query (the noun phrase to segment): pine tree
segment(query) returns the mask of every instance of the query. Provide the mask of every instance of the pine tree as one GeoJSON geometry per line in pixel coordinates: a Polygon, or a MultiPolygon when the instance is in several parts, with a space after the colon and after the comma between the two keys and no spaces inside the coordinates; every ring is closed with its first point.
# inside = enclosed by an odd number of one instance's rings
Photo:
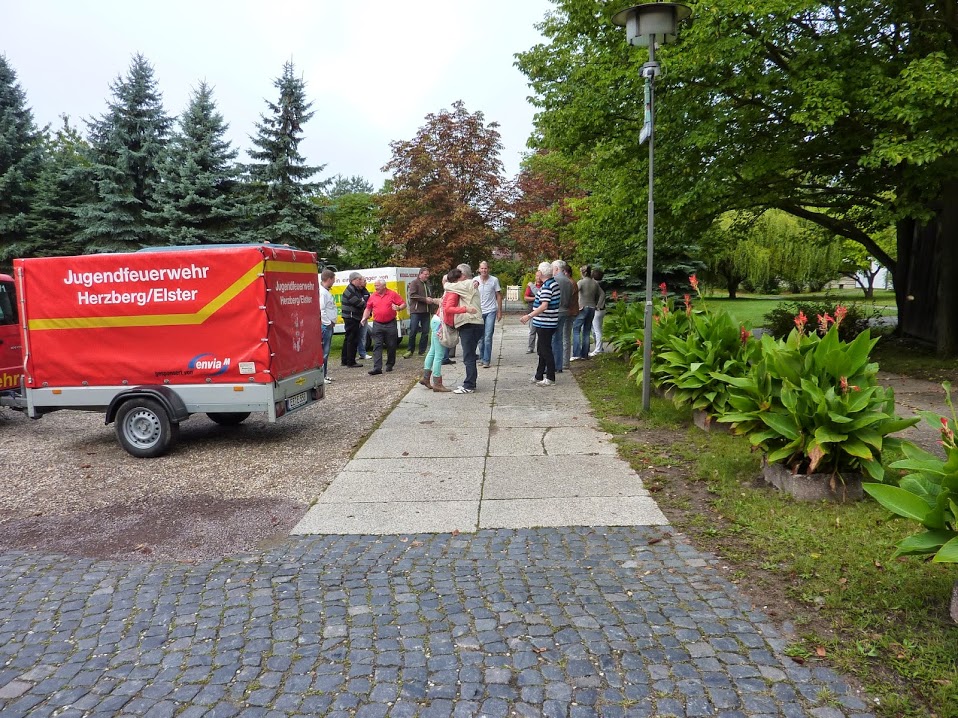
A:
{"type": "Polygon", "coordinates": [[[238,153],[225,138],[228,125],[216,108],[210,87],[203,81],[192,95],[187,109],[180,119],[180,128],[170,140],[167,156],[161,171],[163,180],[159,195],[162,207],[155,218],[167,245],[181,245],[239,241],[236,230],[243,213],[239,204],[238,171],[234,161],[238,153]]]}
{"type": "Polygon", "coordinates": [[[42,134],[36,127],[31,110],[26,103],[26,96],[16,80],[16,74],[4,55],[0,55],[0,262],[8,264],[10,259],[23,254],[27,239],[27,218],[34,192],[33,184],[41,168],[41,144],[42,134]]]}
{"type": "Polygon", "coordinates": [[[251,139],[256,149],[248,151],[253,163],[247,166],[251,204],[248,224],[250,240],[285,243],[323,253],[327,242],[320,228],[317,205],[309,198],[329,182],[309,183],[308,179],[325,168],[305,165],[305,159],[299,152],[303,125],[315,114],[309,111],[312,105],[306,101],[304,80],[295,77],[293,63],[286,62],[280,77],[273,84],[279,91],[278,103],[267,102],[270,114],[261,115],[261,121],[256,125],[258,133],[251,139]]]}
{"type": "Polygon", "coordinates": [[[94,200],[94,193],[87,176],[89,169],[89,145],[75,128],[70,126],[68,117],[64,115],[62,127],[52,136],[46,135],[43,145],[43,162],[41,171],[36,183],[36,194],[28,221],[29,240],[26,250],[21,256],[60,256],[78,253],[83,248],[76,242],[82,227],[76,215],[78,210],[94,200]]]}
{"type": "Polygon", "coordinates": [[[165,113],[151,66],[142,55],[136,54],[132,60],[127,78],[118,78],[110,85],[114,97],[108,103],[108,111],[89,123],[91,148],[91,178],[96,188],[96,199],[81,210],[80,216],[86,225],[80,239],[89,251],[127,251],[162,243],[163,238],[149,219],[160,211],[157,194],[160,178],[160,166],[165,157],[165,149],[172,122],[165,113]]]}

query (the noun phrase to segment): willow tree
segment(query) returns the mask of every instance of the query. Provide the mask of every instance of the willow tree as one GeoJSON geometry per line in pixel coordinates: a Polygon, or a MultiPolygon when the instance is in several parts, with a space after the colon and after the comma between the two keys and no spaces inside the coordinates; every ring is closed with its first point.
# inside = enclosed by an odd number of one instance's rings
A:
{"type": "Polygon", "coordinates": [[[841,276],[843,272],[844,249],[842,240],[824,234],[815,225],[778,210],[770,210],[757,215],[746,212],[727,212],[701,238],[702,254],[711,273],[720,278],[728,290],[730,298],[735,298],[739,285],[746,283],[757,289],[770,290],[784,283],[793,291],[818,290],[831,281],[841,276]]]}

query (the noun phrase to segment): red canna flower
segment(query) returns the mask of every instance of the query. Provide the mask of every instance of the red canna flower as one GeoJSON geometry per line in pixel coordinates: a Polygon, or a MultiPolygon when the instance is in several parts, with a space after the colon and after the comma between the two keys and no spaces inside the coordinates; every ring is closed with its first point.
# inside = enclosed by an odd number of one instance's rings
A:
{"type": "Polygon", "coordinates": [[[945,417],[940,417],[940,421],[942,425],[941,432],[942,440],[942,444],[953,446],[955,439],[955,432],[950,428],[948,419],[945,417]]]}
{"type": "Polygon", "coordinates": [[[699,283],[697,277],[698,276],[694,274],[689,277],[690,283],[694,291],[699,292],[699,283]]]}
{"type": "Polygon", "coordinates": [[[829,325],[835,321],[827,312],[823,315],[816,315],[818,320],[818,327],[819,333],[823,334],[827,333],[829,325]]]}
{"type": "Polygon", "coordinates": [[[617,301],[618,299],[618,295],[617,290],[613,290],[612,295],[613,301],[617,301]]]}
{"type": "Polygon", "coordinates": [[[841,305],[837,305],[835,309],[835,316],[834,320],[836,325],[840,325],[843,320],[847,314],[848,310],[845,306],[841,305]]]}
{"type": "Polygon", "coordinates": [[[691,316],[692,311],[691,304],[691,299],[689,294],[685,294],[684,297],[685,312],[687,316],[691,316]]]}
{"type": "Polygon", "coordinates": [[[658,285],[662,297],[665,298],[668,296],[667,287],[666,283],[664,282],[663,282],[658,285]]]}
{"type": "Polygon", "coordinates": [[[805,316],[803,311],[800,311],[798,315],[795,317],[794,322],[800,333],[804,334],[807,323],[807,317],[805,316]]]}
{"type": "Polygon", "coordinates": [[[847,378],[845,376],[841,376],[840,381],[840,385],[842,394],[847,394],[849,389],[847,378]]]}
{"type": "Polygon", "coordinates": [[[740,337],[742,344],[746,344],[749,338],[750,338],[751,334],[744,325],[741,325],[740,330],[740,337]]]}

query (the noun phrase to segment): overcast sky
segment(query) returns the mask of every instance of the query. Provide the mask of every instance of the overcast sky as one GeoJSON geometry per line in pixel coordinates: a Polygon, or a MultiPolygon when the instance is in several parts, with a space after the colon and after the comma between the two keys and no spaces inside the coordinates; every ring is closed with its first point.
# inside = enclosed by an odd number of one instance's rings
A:
{"type": "Polygon", "coordinates": [[[279,96],[273,84],[287,59],[293,61],[297,74],[303,77],[315,115],[305,126],[301,150],[310,164],[327,165],[320,178],[361,175],[379,188],[385,176],[379,170],[390,158],[389,141],[411,139],[429,115],[462,100],[469,112],[482,111],[486,122],[499,122],[504,148],[502,159],[509,175],[515,174],[532,127],[533,109],[526,101],[529,91],[525,78],[513,65],[515,53],[529,49],[542,39],[535,27],[552,7],[549,0],[371,0],[358,3],[339,0],[5,0],[0,3],[0,50],[16,73],[38,125],[59,124],[58,115],[65,114],[85,133],[82,119],[103,114],[113,79],[127,74],[132,56],[139,51],[152,64],[167,114],[178,117],[185,109],[190,93],[202,79],[212,86],[217,107],[230,126],[229,136],[244,162],[256,121],[279,96]]]}

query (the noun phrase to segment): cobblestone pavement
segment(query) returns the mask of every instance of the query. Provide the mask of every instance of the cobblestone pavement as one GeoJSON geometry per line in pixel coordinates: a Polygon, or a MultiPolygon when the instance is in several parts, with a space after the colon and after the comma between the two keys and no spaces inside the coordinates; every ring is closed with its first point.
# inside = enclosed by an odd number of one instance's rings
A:
{"type": "Polygon", "coordinates": [[[472,534],[296,537],[263,554],[197,564],[130,564],[15,553],[0,554],[0,716],[8,717],[146,716],[150,718],[352,716],[361,718],[475,716],[685,716],[859,718],[869,715],[867,703],[830,669],[797,664],[783,655],[786,644],[761,611],[753,609],[726,579],[715,559],[694,550],[667,527],[482,530],[472,534]]]}

